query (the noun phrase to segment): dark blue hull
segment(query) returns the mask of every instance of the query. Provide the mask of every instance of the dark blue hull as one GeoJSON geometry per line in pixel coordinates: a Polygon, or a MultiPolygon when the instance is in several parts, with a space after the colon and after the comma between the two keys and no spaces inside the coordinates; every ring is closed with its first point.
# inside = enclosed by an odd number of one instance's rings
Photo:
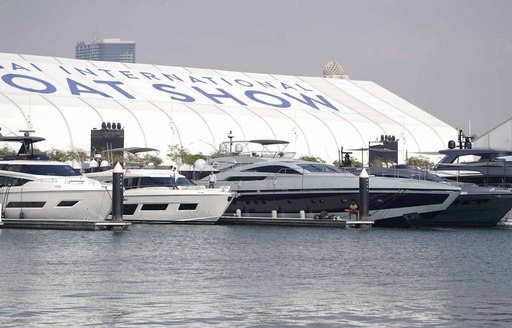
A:
{"type": "MultiPolygon", "coordinates": [[[[355,190],[348,190],[314,191],[305,192],[296,190],[263,192],[238,191],[238,195],[229,206],[224,215],[229,216],[235,215],[237,210],[241,211],[241,216],[271,216],[272,211],[276,210],[278,217],[298,218],[300,211],[304,211],[306,217],[311,218],[323,212],[333,216],[346,215],[346,211],[352,199],[359,200],[359,193],[355,190]]],[[[382,217],[375,221],[375,226],[390,226],[397,227],[408,226],[407,216],[420,216],[426,220],[438,214],[438,210],[426,211],[419,214],[412,208],[435,206],[441,204],[449,197],[450,193],[417,192],[413,193],[389,192],[377,192],[370,192],[369,203],[369,211],[376,217],[389,210],[397,210],[404,215],[389,217],[382,217]]]]}

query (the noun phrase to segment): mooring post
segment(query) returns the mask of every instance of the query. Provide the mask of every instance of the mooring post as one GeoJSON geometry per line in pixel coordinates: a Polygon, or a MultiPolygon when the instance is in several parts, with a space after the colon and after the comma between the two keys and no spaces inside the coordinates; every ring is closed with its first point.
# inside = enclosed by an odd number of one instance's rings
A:
{"type": "Polygon", "coordinates": [[[369,216],[369,176],[366,170],[365,171],[364,167],[359,176],[359,188],[360,200],[359,219],[362,220],[368,220],[369,216]]]}
{"type": "Polygon", "coordinates": [[[113,191],[112,204],[112,222],[122,222],[123,220],[123,171],[122,167],[118,161],[114,167],[113,174],[113,178],[112,187],[113,191]]]}

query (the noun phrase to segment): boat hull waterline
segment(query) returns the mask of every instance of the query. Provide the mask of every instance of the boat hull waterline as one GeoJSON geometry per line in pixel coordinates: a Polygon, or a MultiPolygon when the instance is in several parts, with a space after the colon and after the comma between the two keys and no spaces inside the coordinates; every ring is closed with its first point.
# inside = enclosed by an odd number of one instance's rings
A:
{"type": "Polygon", "coordinates": [[[50,183],[38,181],[31,181],[22,186],[11,187],[5,186],[0,188],[0,198],[2,202],[2,217],[8,219],[47,220],[88,220],[101,221],[106,219],[110,212],[112,207],[111,190],[110,191],[104,186],[100,186],[99,184],[95,187],[90,184],[68,184],[50,183]]]}
{"type": "MultiPolygon", "coordinates": [[[[337,176],[332,176],[329,182],[323,181],[324,187],[319,187],[304,189],[292,187],[291,181],[284,182],[282,177],[271,183],[273,188],[264,185],[269,181],[241,181],[231,186],[237,194],[237,196],[226,211],[225,216],[236,216],[238,209],[241,216],[264,217],[272,216],[272,211],[276,211],[277,218],[299,218],[302,210],[306,218],[313,218],[324,211],[330,215],[345,218],[347,209],[352,199],[359,200],[359,191],[358,187],[348,188],[336,188],[335,185],[355,185],[356,181],[337,176]],[[287,189],[279,189],[286,185],[287,189]]],[[[375,221],[375,226],[409,226],[408,220],[413,217],[429,220],[447,209],[450,205],[460,194],[460,189],[443,184],[422,182],[418,184],[424,186],[420,189],[413,180],[399,181],[401,188],[385,188],[382,181],[385,185],[386,180],[372,177],[370,181],[369,206],[370,219],[375,221]],[[430,185],[430,189],[424,187],[430,185]]],[[[393,185],[393,179],[387,179],[388,185],[393,185]]]]}
{"type": "Polygon", "coordinates": [[[144,188],[129,189],[124,191],[123,219],[130,222],[139,223],[215,223],[225,211],[232,200],[232,193],[222,190],[199,190],[195,189],[189,190],[184,189],[176,190],[164,187],[146,187],[144,188]]]}

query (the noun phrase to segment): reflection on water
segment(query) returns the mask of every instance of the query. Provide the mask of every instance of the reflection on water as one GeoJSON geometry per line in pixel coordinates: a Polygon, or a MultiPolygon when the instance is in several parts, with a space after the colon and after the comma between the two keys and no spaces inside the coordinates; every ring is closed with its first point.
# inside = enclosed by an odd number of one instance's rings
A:
{"type": "Polygon", "coordinates": [[[480,327],[489,325],[507,327],[512,324],[512,250],[510,246],[511,230],[486,229],[348,229],[237,226],[135,225],[126,232],[117,234],[110,232],[24,230],[0,229],[0,327],[38,326],[182,326],[193,327],[216,326],[222,327],[311,326],[379,326],[394,327],[427,326],[480,327]]]}

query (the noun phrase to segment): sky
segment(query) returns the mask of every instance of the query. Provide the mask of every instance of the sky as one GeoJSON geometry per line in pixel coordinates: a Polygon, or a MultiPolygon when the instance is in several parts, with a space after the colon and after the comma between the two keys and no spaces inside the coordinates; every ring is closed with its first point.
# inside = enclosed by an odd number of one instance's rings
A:
{"type": "Polygon", "coordinates": [[[482,135],[512,117],[510,102],[512,90],[512,1],[506,0],[294,0],[85,0],[0,0],[0,52],[74,58],[76,42],[83,41],[90,43],[97,38],[117,38],[136,41],[136,63],[300,76],[321,76],[323,68],[328,62],[334,60],[341,64],[352,80],[373,81],[450,125],[476,136],[482,135]]]}

